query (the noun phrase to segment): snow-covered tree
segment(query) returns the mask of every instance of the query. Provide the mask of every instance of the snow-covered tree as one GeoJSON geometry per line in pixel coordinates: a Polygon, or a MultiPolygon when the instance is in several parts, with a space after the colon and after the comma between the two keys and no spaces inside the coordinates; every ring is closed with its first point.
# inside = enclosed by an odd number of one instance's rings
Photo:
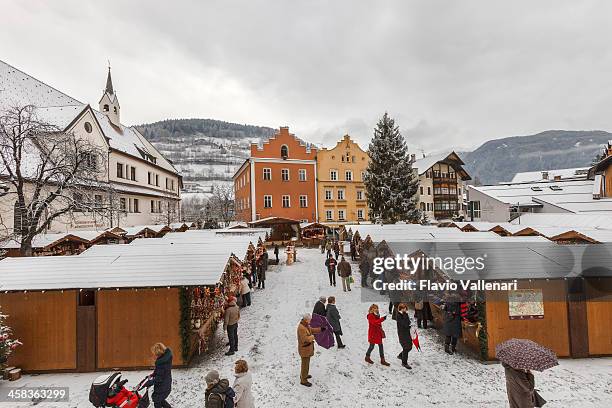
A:
{"type": "Polygon", "coordinates": [[[412,169],[405,141],[394,121],[386,112],[374,128],[374,136],[369,146],[370,161],[366,171],[364,180],[368,202],[370,219],[384,223],[394,223],[398,221],[419,222],[422,218],[417,205],[418,176],[412,169]]]}
{"type": "Polygon", "coordinates": [[[5,364],[13,350],[21,344],[18,340],[12,339],[12,332],[11,328],[6,325],[5,321],[8,316],[3,314],[0,309],[0,365],[5,364]]]}

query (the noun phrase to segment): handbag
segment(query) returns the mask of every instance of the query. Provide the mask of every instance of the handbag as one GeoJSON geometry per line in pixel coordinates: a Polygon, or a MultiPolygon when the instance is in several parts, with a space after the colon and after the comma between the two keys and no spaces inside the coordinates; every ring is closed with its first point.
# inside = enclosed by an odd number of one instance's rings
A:
{"type": "Polygon", "coordinates": [[[352,285],[354,282],[354,278],[351,276],[349,276],[349,281],[352,285]]]}
{"type": "Polygon", "coordinates": [[[534,395],[533,393],[534,399],[534,406],[537,407],[541,407],[545,405],[547,401],[538,393],[538,390],[534,390],[534,395]]]}

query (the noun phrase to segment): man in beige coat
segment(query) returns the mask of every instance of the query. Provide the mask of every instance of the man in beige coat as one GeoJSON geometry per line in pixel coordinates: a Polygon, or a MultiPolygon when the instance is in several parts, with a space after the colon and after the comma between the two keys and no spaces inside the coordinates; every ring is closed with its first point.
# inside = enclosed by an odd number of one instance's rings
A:
{"type": "Polygon", "coordinates": [[[227,330],[228,338],[230,347],[229,351],[225,354],[229,356],[234,354],[238,349],[238,322],[240,318],[240,310],[236,302],[236,298],[233,296],[229,296],[227,306],[224,315],[224,319],[223,326],[224,330],[227,330]]]}
{"type": "Polygon", "coordinates": [[[310,359],[314,354],[314,347],[315,339],[314,334],[321,332],[324,328],[310,328],[311,315],[307,313],[302,316],[302,318],[297,328],[298,350],[301,360],[301,364],[300,383],[308,388],[313,385],[307,380],[312,377],[309,374],[310,359]]]}

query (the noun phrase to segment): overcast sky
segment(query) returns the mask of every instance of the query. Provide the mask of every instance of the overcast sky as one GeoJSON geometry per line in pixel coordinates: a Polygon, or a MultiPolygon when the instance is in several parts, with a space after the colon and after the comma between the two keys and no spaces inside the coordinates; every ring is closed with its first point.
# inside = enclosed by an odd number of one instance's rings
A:
{"type": "Polygon", "coordinates": [[[412,150],[436,151],[449,147],[474,147],[489,139],[539,132],[546,129],[612,130],[612,1],[467,1],[404,0],[364,1],[233,0],[205,1],[125,1],[3,0],[0,28],[0,58],[78,99],[96,106],[104,86],[107,58],[111,61],[114,84],[122,107],[122,121],[130,125],[170,118],[207,118],[274,127],[288,125],[293,132],[306,140],[331,145],[347,131],[367,146],[376,120],[386,110],[395,117],[412,150]]]}

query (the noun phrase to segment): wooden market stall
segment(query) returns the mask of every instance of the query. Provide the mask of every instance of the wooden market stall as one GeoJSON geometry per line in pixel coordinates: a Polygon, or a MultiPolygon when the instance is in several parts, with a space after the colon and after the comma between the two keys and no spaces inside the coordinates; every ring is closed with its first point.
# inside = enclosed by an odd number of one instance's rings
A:
{"type": "MultiPolygon", "coordinates": [[[[77,230],[64,233],[44,234],[37,235],[32,242],[33,256],[53,256],[76,255],[84,251],[88,248],[94,245],[121,244],[126,243],[127,239],[122,235],[108,231],[82,231],[77,230]]],[[[4,243],[0,246],[5,252],[4,256],[9,257],[21,257],[20,243],[14,239],[4,243]]]]}
{"type": "Polygon", "coordinates": [[[10,356],[9,363],[28,372],[55,371],[87,371],[151,367],[154,362],[149,351],[151,344],[161,341],[173,349],[175,366],[187,365],[194,354],[206,350],[209,337],[216,327],[227,295],[236,291],[242,274],[242,262],[250,237],[233,237],[221,238],[212,234],[202,234],[193,242],[175,242],[166,239],[138,240],[131,244],[96,246],[76,257],[46,257],[10,258],[0,261],[0,308],[8,315],[7,324],[13,328],[14,336],[24,343],[10,356]]]}
{"type": "Polygon", "coordinates": [[[300,222],[297,220],[280,217],[268,217],[256,221],[248,222],[250,228],[270,228],[270,232],[268,240],[274,242],[279,242],[285,244],[292,240],[297,241],[301,240],[301,235],[300,222]]]}
{"type": "MultiPolygon", "coordinates": [[[[460,274],[455,271],[436,268],[418,273],[409,279],[419,280],[428,272],[428,279],[437,282],[467,280],[473,282],[500,283],[517,282],[517,289],[481,289],[463,295],[477,303],[479,312],[478,321],[474,324],[463,324],[463,343],[485,359],[494,359],[496,345],[510,338],[527,338],[549,347],[560,357],[571,357],[575,358],[605,355],[612,355],[612,322],[610,316],[612,309],[612,272],[605,267],[612,262],[612,252],[601,245],[576,245],[569,247],[546,242],[520,243],[510,245],[506,242],[485,243],[437,244],[429,249],[427,256],[448,258],[487,256],[484,269],[480,271],[465,271],[460,274]]],[[[446,294],[437,292],[429,292],[436,327],[442,327],[443,314],[439,306],[446,294]]],[[[422,244],[411,242],[395,242],[390,247],[390,254],[417,254],[422,244]]]]}

